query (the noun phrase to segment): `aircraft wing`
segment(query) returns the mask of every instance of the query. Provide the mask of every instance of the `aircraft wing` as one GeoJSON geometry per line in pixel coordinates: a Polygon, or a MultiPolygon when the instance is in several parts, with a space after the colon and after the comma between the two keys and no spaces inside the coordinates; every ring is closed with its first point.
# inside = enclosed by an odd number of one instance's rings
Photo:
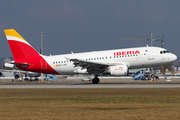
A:
{"type": "Polygon", "coordinates": [[[91,61],[87,61],[78,59],[69,59],[69,60],[74,62],[73,65],[74,63],[75,67],[82,67],[82,69],[87,69],[87,72],[91,74],[99,74],[105,71],[109,65],[105,63],[95,62],[91,61]]]}

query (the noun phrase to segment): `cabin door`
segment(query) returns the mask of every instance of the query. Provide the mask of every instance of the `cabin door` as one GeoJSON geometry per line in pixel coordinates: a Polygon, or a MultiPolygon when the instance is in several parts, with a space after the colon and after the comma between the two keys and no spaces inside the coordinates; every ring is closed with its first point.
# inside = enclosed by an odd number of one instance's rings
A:
{"type": "Polygon", "coordinates": [[[148,49],[148,60],[153,60],[154,58],[154,56],[153,49],[148,49]]]}

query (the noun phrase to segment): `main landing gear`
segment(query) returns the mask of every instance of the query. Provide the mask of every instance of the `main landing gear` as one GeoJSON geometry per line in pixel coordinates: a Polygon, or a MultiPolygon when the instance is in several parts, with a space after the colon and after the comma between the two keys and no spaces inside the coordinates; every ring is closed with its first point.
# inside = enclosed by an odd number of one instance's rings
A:
{"type": "Polygon", "coordinates": [[[96,74],[95,76],[92,80],[93,85],[94,84],[98,84],[100,80],[99,79],[96,74]]]}

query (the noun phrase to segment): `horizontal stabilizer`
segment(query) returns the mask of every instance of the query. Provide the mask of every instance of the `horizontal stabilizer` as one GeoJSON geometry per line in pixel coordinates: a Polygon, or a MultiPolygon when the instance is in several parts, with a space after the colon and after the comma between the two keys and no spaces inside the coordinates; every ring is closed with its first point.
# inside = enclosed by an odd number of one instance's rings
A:
{"type": "Polygon", "coordinates": [[[16,63],[13,62],[9,64],[19,65],[23,67],[27,67],[31,64],[25,63],[16,63]]]}

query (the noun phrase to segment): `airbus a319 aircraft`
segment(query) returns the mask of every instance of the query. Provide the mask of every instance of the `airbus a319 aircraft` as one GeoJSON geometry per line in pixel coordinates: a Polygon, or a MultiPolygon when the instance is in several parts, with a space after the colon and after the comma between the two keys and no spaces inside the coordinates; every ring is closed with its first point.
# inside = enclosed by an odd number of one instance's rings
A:
{"type": "Polygon", "coordinates": [[[158,47],[140,47],[123,49],[119,49],[100,51],[89,52],[77,53],[58,55],[47,56],[39,54],[26,40],[13,29],[6,29],[4,31],[10,47],[12,54],[14,58],[14,62],[11,63],[15,65],[20,69],[26,71],[30,71],[34,72],[50,74],[66,75],[79,74],[94,74],[94,78],[92,79],[92,83],[96,84],[100,82],[98,75],[102,73],[108,73],[114,76],[128,75],[129,69],[158,66],[170,63],[176,60],[177,56],[171,53],[169,53],[166,49],[158,47]]]}

